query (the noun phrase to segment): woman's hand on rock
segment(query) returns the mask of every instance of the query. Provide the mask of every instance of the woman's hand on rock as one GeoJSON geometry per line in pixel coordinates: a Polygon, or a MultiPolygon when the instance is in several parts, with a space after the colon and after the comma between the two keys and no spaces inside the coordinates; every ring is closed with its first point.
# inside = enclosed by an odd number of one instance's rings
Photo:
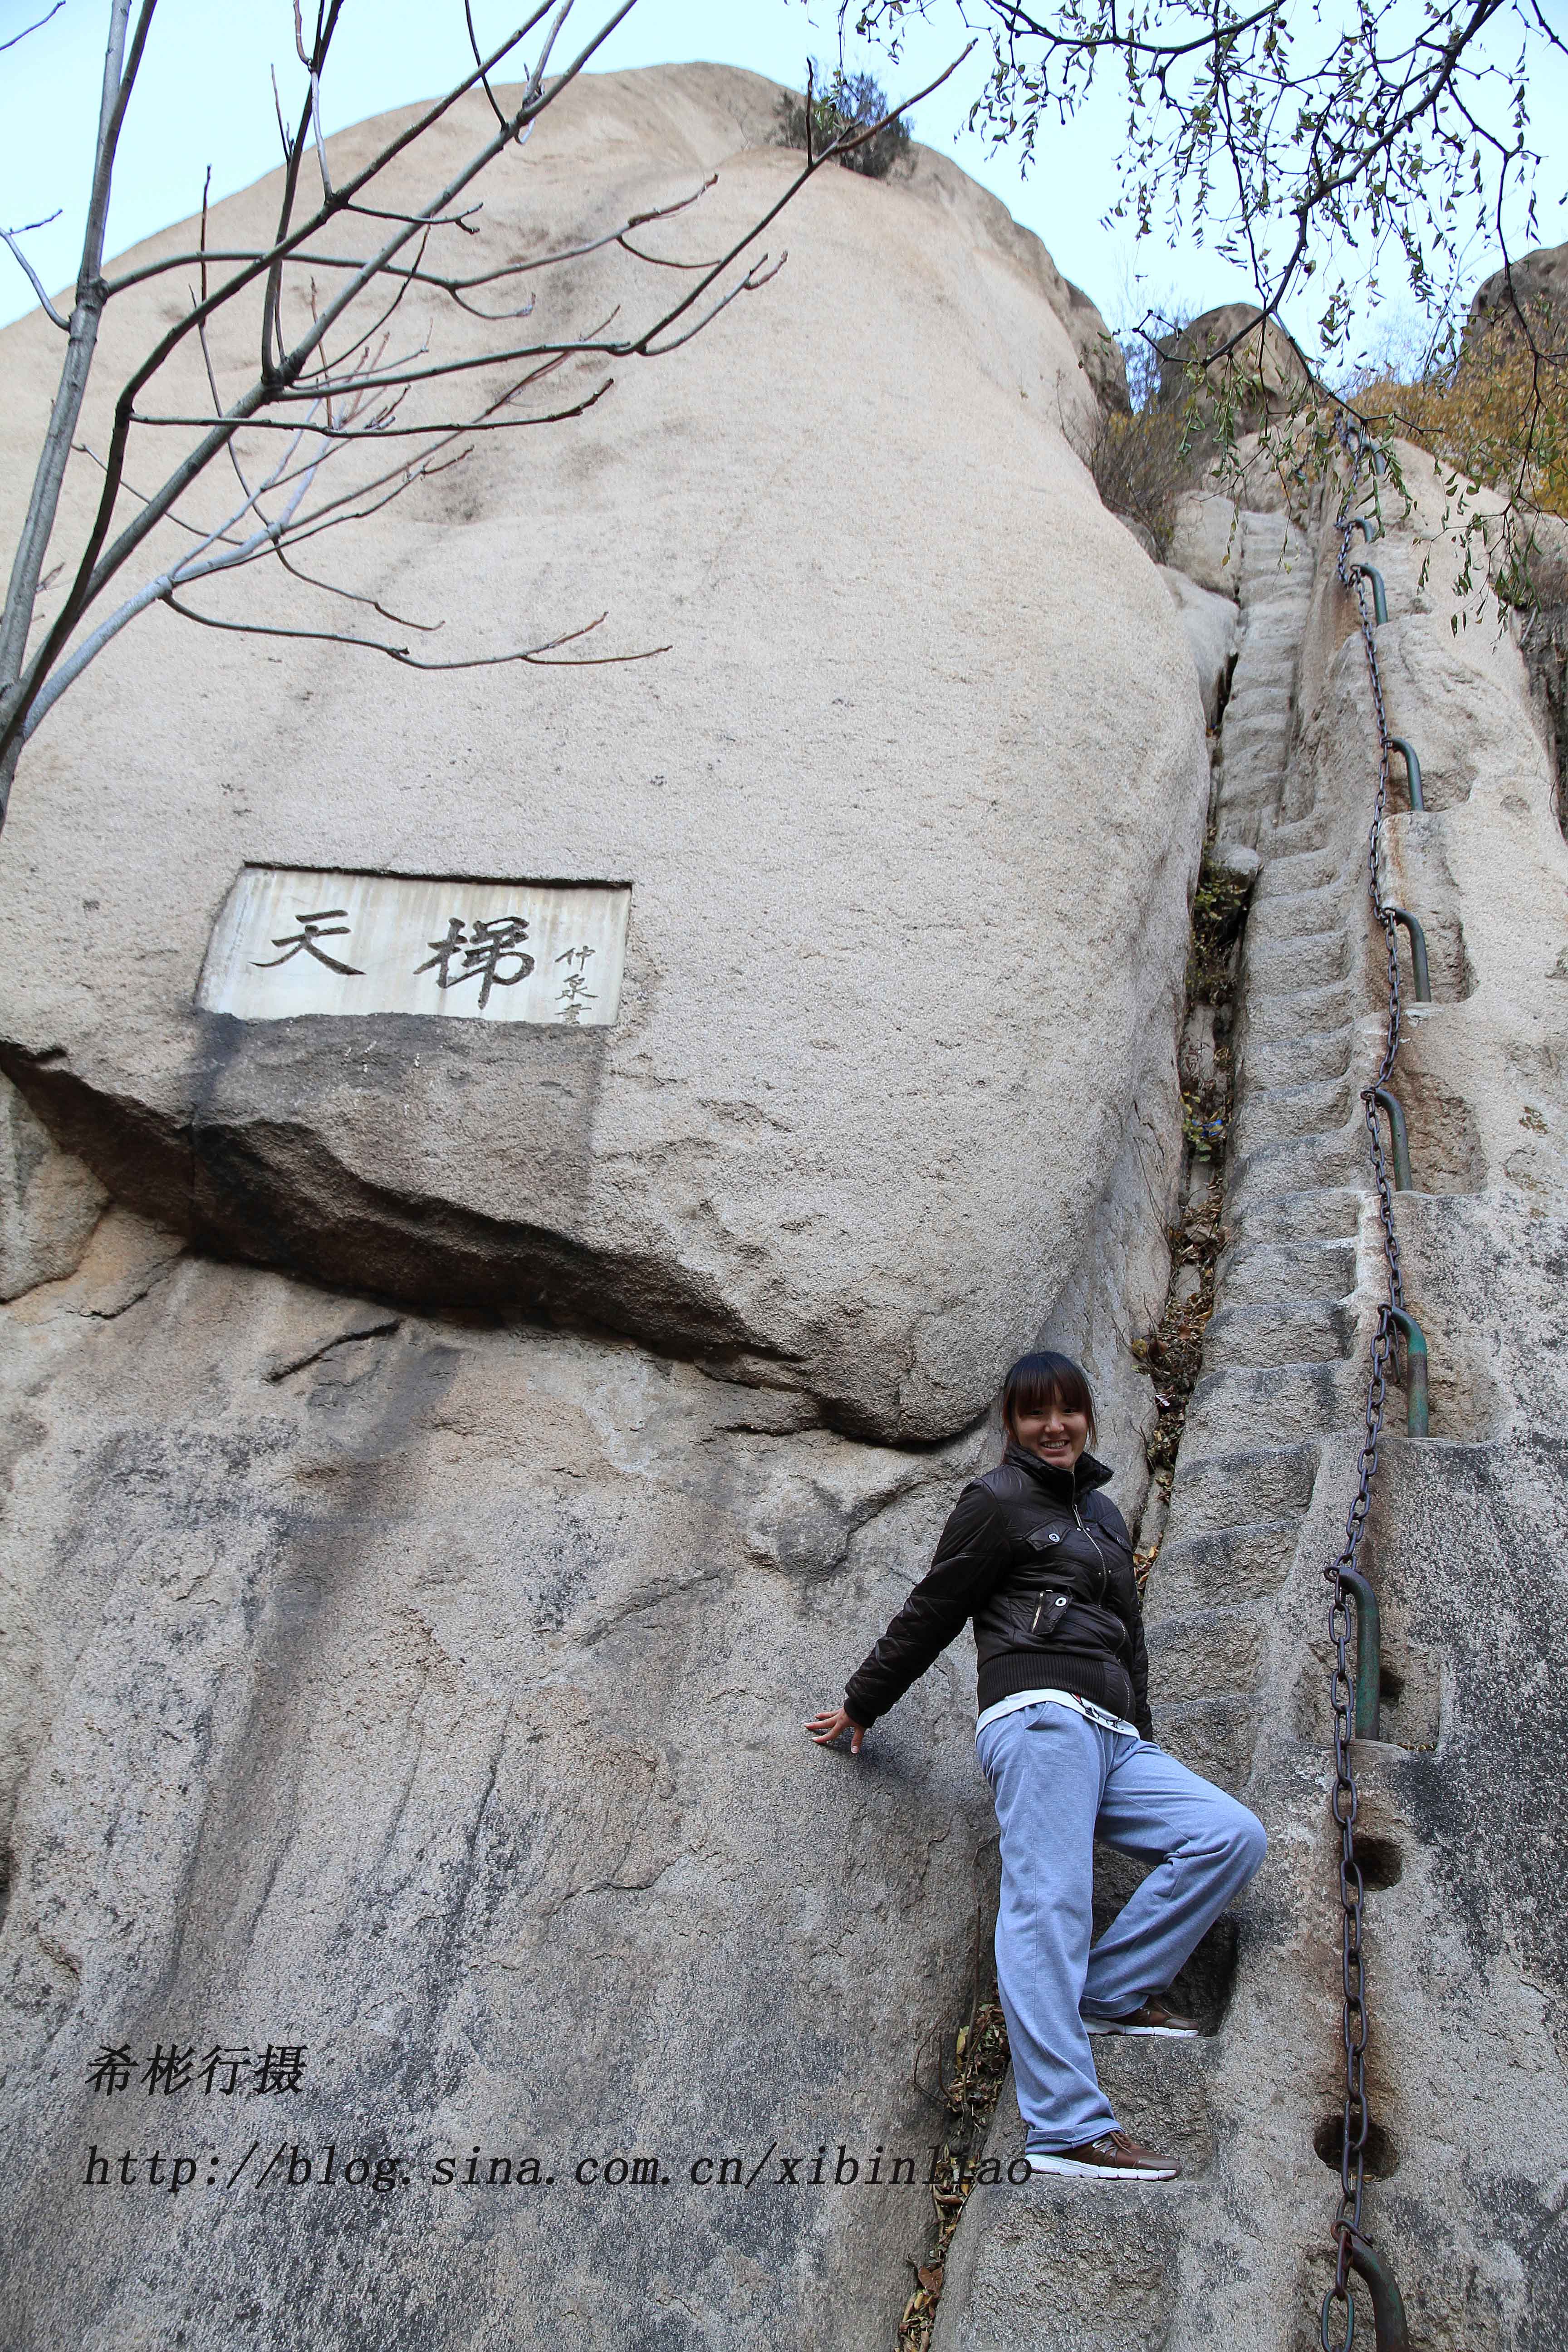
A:
{"type": "Polygon", "coordinates": [[[817,1744],[834,1744],[847,1732],[850,1734],[850,1753],[857,1757],[859,1753],[866,1735],[864,1727],[854,1722],[841,1706],[823,1712],[807,1721],[806,1728],[817,1744]]]}

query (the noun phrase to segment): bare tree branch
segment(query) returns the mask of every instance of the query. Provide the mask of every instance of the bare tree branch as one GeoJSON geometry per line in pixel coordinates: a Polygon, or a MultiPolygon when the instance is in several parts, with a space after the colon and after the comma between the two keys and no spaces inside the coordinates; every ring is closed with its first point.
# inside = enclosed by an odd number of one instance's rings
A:
{"type": "Polygon", "coordinates": [[[446,622],[421,623],[408,616],[399,615],[365,593],[354,591],[306,572],[291,561],[285,548],[279,544],[274,551],[277,560],[284,571],[305,585],[350,602],[363,604],[391,625],[426,634],[439,633],[446,622]]]}
{"type": "Polygon", "coordinates": [[[44,26],[60,13],[65,5],[65,0],[56,0],[46,15],[0,44],[0,55],[10,49],[44,26]]]}
{"type": "Polygon", "coordinates": [[[565,633],[537,647],[490,656],[473,656],[441,662],[420,659],[406,648],[337,632],[229,621],[199,613],[180,604],[171,592],[161,599],[183,616],[207,627],[245,635],[331,642],[383,654],[408,667],[429,671],[466,670],[524,664],[557,667],[599,667],[640,662],[673,649],[668,644],[625,655],[592,656],[581,661],[551,664],[545,658],[553,649],[584,636],[608,618],[605,614],[579,629],[565,633]]]}
{"type": "MultiPolygon", "coordinates": [[[[718,181],[713,173],[688,196],[672,200],[671,204],[632,215],[619,226],[585,243],[467,275],[420,269],[406,272],[395,261],[389,261],[381,274],[390,276],[408,275],[416,282],[446,291],[468,290],[588,257],[625,239],[633,230],[679,215],[697,203],[718,181]]],[[[167,271],[216,262],[258,263],[267,259],[269,249],[254,247],[167,256],[106,283],[110,297],[167,271]]],[[[363,257],[319,253],[300,246],[289,256],[297,264],[321,269],[363,269],[363,257]]],[[[369,209],[354,205],[350,211],[369,215],[369,209]]],[[[404,214],[379,216],[407,218],[404,214]]]]}
{"type": "Polygon", "coordinates": [[[300,0],[294,0],[294,17],[297,52],[309,75],[310,115],[320,167],[323,193],[330,197],[332,192],[321,120],[319,68],[305,48],[300,0]]]}
{"type": "MultiPolygon", "coordinates": [[[[273,365],[269,357],[281,264],[411,144],[422,130],[435,126],[478,78],[476,73],[432,105],[300,228],[289,232],[293,192],[308,126],[303,121],[291,142],[278,243],[254,269],[242,270],[214,293],[197,311],[171,328],[121,392],[109,452],[104,489],[69,593],[47,641],[19,682],[10,712],[0,699],[0,786],[5,785],[6,755],[16,736],[18,709],[31,700],[36,679],[58,656],[89,604],[161,519],[161,514],[205,467],[238,425],[252,417],[293,380],[330,327],[429,219],[447,214],[454,199],[508,143],[500,138],[487,142],[421,215],[405,217],[397,234],[356,270],[292,352],[273,365]],[[261,369],[252,386],[185,458],[159,495],[104,552],[138,393],[204,315],[232,299],[259,274],[265,278],[261,369]]],[[[518,127],[555,100],[636,2],[625,0],[542,100],[542,65],[574,1],[562,0],[512,124],[518,127]]],[[[327,0],[324,37],[330,39],[344,0],[327,0]]],[[[486,61],[490,68],[512,49],[521,35],[514,32],[486,61]]],[[[0,698],[5,694],[5,669],[0,666],[0,698]]],[[[541,8],[527,23],[535,24],[545,12],[541,8]]],[[[148,16],[155,0],[143,0],[148,16]]]]}
{"type": "MultiPolygon", "coordinates": [[[[5,244],[26,274],[41,307],[50,320],[64,332],[69,333],[69,322],[56,310],[37,273],[23,253],[17,241],[18,235],[26,233],[0,229],[0,240],[5,244]]],[[[58,216],[58,212],[47,217],[51,221],[58,216]]],[[[39,222],[33,226],[46,226],[48,222],[39,222]]]]}
{"type": "Polygon", "coordinates": [[[105,297],[101,275],[102,250],[119,131],[151,26],[155,0],[142,0],[141,16],[126,56],[131,0],[112,0],[100,100],[100,124],[76,300],[68,325],[67,352],[32,492],[15,554],[5,606],[0,614],[0,822],[4,817],[14,764],[6,765],[6,740],[16,714],[16,681],[41,574],[55,526],[68,455],[92,363],[105,297]]]}
{"type": "MultiPolygon", "coordinates": [[[[471,0],[463,0],[465,20],[471,51],[477,65],[482,66],[482,60],[472,13],[471,0]]],[[[488,76],[481,69],[481,86],[498,122],[504,125],[506,120],[490,87],[488,76]]]]}
{"type": "Polygon", "coordinates": [[[605,619],[519,649],[438,659],[362,631],[213,613],[190,601],[190,590],[275,559],[292,591],[355,604],[398,630],[428,635],[444,625],[398,616],[374,595],[300,564],[300,552],[312,539],[363,520],[470,457],[480,435],[563,424],[595,408],[616,381],[602,365],[676,352],[784,266],[758,247],[773,221],[817,168],[876,134],[893,116],[810,154],[776,201],[721,252],[698,259],[647,250],[637,233],[685,215],[715,182],[564,246],[475,268],[448,268],[446,237],[477,237],[484,223],[475,184],[583,72],[636,0],[603,0],[596,26],[559,72],[551,64],[577,0],[545,0],[482,53],[468,0],[461,0],[474,67],[336,182],[324,134],[322,85],[347,0],[315,0],[313,25],[294,0],[295,47],[304,84],[291,123],[274,83],[283,162],[269,242],[217,247],[209,235],[211,169],[204,184],[195,251],[169,255],[107,279],[101,252],[118,142],[153,22],[157,0],[113,0],[83,259],[67,334],[67,355],[0,625],[0,816],[22,747],[107,645],[155,603],[204,628],[345,644],[420,669],[453,670],[517,665],[595,667],[651,658],[667,646],[612,656],[563,654],[605,619]],[[431,324],[397,335],[395,324],[415,288],[489,325],[531,315],[535,299],[507,301],[520,279],[617,250],[641,273],[676,273],[680,282],[618,332],[619,300],[589,328],[442,352],[431,324]],[[89,450],[77,430],[106,302],[176,268],[193,271],[188,307],[160,332],[117,388],[106,442],[89,450]],[[100,469],[97,500],[68,552],[64,596],[28,651],[68,456],[75,449],[100,469]],[[468,93],[483,95],[491,122],[426,195],[403,201],[403,173],[468,93]],[[127,569],[165,522],[186,542],[135,586],[127,569]],[[219,457],[232,471],[237,497],[215,519],[192,496],[214,481],[219,457]],[[594,379],[540,408],[527,395],[573,362],[594,379]],[[468,414],[428,394],[489,373],[493,382],[468,414]],[[212,407],[194,414],[184,379],[168,373],[188,347],[212,407]],[[242,320],[253,358],[236,373],[216,326],[242,320]],[[189,436],[166,467],[138,462],[170,431],[189,436]],[[527,40],[532,51],[503,102],[496,74],[527,40]],[[470,299],[500,292],[501,308],[470,299]]]}
{"type": "MultiPolygon", "coordinates": [[[[1373,422],[1356,404],[1368,371],[1352,361],[1353,342],[1378,301],[1384,257],[1396,257],[1430,326],[1429,373],[1471,364],[1458,306],[1467,236],[1484,240],[1502,261],[1512,331],[1530,361],[1509,491],[1508,537],[1528,527],[1530,488],[1568,402],[1568,363],[1560,326],[1515,298],[1510,245],[1535,233],[1535,183],[1542,159],[1530,136],[1530,103],[1536,66],[1568,53],[1568,39],[1541,0],[1360,0],[1342,12],[1278,0],[1237,11],[1233,0],[952,0],[966,25],[978,6],[990,36],[990,75],[970,121],[1029,162],[1053,125],[1072,116],[1112,69],[1127,98],[1121,191],[1110,217],[1130,220],[1141,239],[1163,224],[1173,241],[1196,222],[1217,252],[1247,272],[1264,320],[1287,336],[1303,364],[1301,388],[1265,433],[1280,451],[1305,437],[1320,462],[1333,463],[1335,412],[1373,422]],[[1311,293],[1319,312],[1312,354],[1285,320],[1311,293]]],[[[1234,440],[1234,386],[1257,320],[1201,362],[1222,454],[1234,440]]],[[[840,0],[839,20],[897,51],[908,20],[935,14],[938,0],[840,0]]]]}

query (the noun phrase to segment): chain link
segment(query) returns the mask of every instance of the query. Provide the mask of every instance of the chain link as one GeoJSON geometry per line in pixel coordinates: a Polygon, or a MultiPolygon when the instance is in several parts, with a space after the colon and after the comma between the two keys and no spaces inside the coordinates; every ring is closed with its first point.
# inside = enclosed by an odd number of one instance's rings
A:
{"type": "Polygon", "coordinates": [[[1342,424],[1341,437],[1350,473],[1335,523],[1340,534],[1337,577],[1355,603],[1367,666],[1379,747],[1378,782],[1367,846],[1367,877],[1372,916],[1384,936],[1388,1013],[1378,1074],[1361,1092],[1382,1226],[1387,1284],[1373,1339],[1355,1493],[1348,1509],[1342,1549],[1323,1572],[1331,1587],[1329,1631],[1335,1661],[1329,1680],[1334,1727],[1334,1778],[1330,1808],[1342,1839],[1339,1878],[1342,1921],[1342,2039],[1344,2056],[1340,2204],[1331,2232],[1335,2247],[1335,2281],[1322,2302],[1319,2334],[1324,2352],[1352,2352],[1356,2313],[1348,2283],[1352,2235],[1360,2234],[1369,2122],[1364,2070],[1367,2013],[1363,1941],[1363,1882],[1353,1840],[1359,1799],[1351,1753],[1354,1685],[1349,1658],[1349,1609],[1343,1574],[1356,1568],[1371,1507],[1389,1374],[1394,1364],[1394,1310],[1404,1308],[1402,1268],[1375,1093],[1392,1077],[1401,1041],[1403,1015],[1395,916],[1381,892],[1381,866],[1392,746],[1363,574],[1351,570],[1349,558],[1364,446],[1358,430],[1342,424]],[[1335,2305],[1343,2305],[1342,2335],[1331,2334],[1335,2305]]]}

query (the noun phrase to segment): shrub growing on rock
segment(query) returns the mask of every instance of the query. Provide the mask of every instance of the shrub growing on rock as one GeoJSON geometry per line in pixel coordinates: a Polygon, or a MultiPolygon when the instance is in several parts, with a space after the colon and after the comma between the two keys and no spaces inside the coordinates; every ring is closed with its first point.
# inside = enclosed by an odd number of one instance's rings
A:
{"type": "Polygon", "coordinates": [[[1547,302],[1528,305],[1529,337],[1506,314],[1483,326],[1472,320],[1457,360],[1403,382],[1388,372],[1356,386],[1352,395],[1358,408],[1376,428],[1393,430],[1426,446],[1471,478],[1518,496],[1527,507],[1568,518],[1568,366],[1563,327],[1547,302]]]}
{"type": "MultiPolygon", "coordinates": [[[[890,104],[881,86],[868,74],[846,74],[840,67],[825,86],[804,94],[785,91],[779,101],[779,138],[782,144],[820,154],[837,141],[882,121],[890,104]]],[[[912,132],[902,115],[878,129],[874,136],[837,157],[844,167],[873,178],[886,178],[897,164],[909,159],[912,132]]]]}
{"type": "Polygon", "coordinates": [[[1173,408],[1150,407],[1131,414],[1103,413],[1091,441],[1080,452],[1107,509],[1147,532],[1157,560],[1163,562],[1169,551],[1179,496],[1194,482],[1200,467],[1196,451],[1189,445],[1183,412],[1173,408]]]}

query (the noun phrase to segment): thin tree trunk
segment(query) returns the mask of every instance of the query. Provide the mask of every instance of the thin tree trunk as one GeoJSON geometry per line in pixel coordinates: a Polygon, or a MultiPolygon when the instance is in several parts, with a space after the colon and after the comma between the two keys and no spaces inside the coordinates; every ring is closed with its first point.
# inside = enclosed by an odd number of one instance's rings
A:
{"type": "MultiPolygon", "coordinates": [[[[127,94],[124,58],[132,0],[111,0],[92,185],[75,302],[68,325],[67,351],[30,500],[17,544],[0,628],[0,722],[15,699],[44,564],[55,525],[65,473],[85,396],[105,299],[102,266],[115,149],[127,94]]],[[[0,825],[4,820],[21,744],[16,740],[0,762],[0,825]]],[[[154,0],[144,0],[131,70],[132,78],[144,43],[154,0]]]]}

